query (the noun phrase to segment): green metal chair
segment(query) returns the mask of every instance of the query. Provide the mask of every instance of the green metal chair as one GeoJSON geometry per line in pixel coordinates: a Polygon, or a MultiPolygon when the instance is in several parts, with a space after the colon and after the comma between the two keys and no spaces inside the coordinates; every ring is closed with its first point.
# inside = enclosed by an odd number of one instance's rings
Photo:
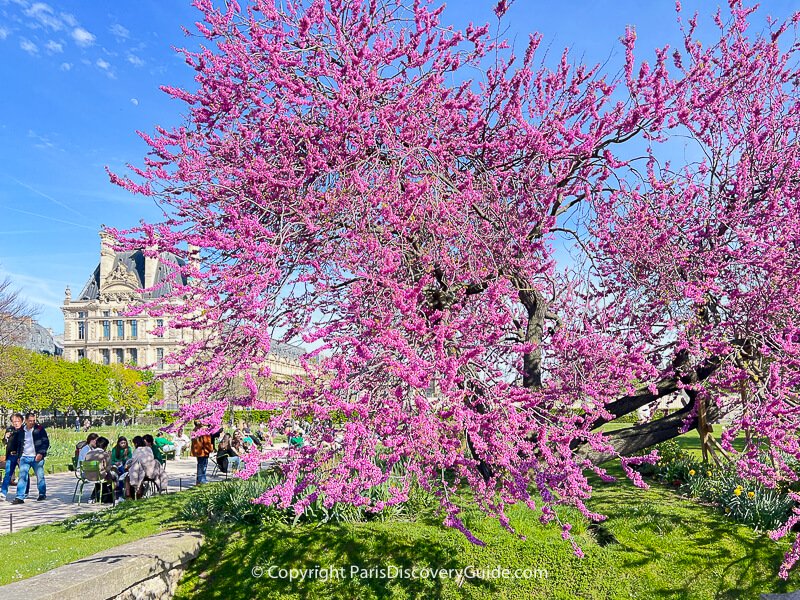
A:
{"type": "Polygon", "coordinates": [[[73,467],[77,480],[72,500],[73,504],[76,500],[79,504],[81,503],[85,482],[96,483],[100,480],[100,461],[84,461],[78,465],[76,460],[73,467]],[[94,479],[90,478],[94,475],[94,479]]]}
{"type": "Polygon", "coordinates": [[[77,495],[78,503],[81,504],[84,486],[88,482],[94,484],[98,489],[98,501],[102,500],[103,485],[111,485],[111,497],[116,499],[116,482],[114,479],[106,480],[101,471],[101,461],[83,461],[76,473],[78,480],[75,491],[73,495],[73,503],[77,495]]]}
{"type": "MultiPolygon", "coordinates": [[[[116,501],[117,483],[115,479],[107,480],[101,471],[100,467],[102,463],[99,461],[84,461],[82,464],[83,478],[84,482],[93,482],[97,491],[97,502],[101,502],[103,495],[103,485],[111,485],[111,496],[114,502],[116,501]]],[[[83,486],[81,486],[81,498],[82,494],[83,486]]]]}

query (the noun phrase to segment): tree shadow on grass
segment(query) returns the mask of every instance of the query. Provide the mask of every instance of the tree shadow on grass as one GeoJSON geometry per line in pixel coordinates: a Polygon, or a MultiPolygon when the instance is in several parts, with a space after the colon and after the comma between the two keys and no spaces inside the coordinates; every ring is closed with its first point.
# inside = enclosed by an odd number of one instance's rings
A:
{"type": "MultiPolygon", "coordinates": [[[[398,531],[396,522],[390,530],[378,524],[356,527],[334,524],[297,528],[282,527],[270,532],[253,527],[244,529],[210,532],[200,558],[191,565],[187,574],[190,585],[177,596],[208,599],[229,598],[234,589],[237,597],[258,598],[299,597],[304,598],[441,598],[447,590],[458,595],[458,579],[434,577],[388,577],[386,573],[353,573],[350,567],[364,570],[385,568],[391,565],[410,574],[413,568],[448,569],[455,571],[464,567],[456,547],[434,531],[424,536],[417,525],[414,533],[398,531]],[[280,569],[308,569],[312,574],[300,581],[281,576],[280,569]],[[342,578],[336,573],[331,577],[332,569],[344,569],[342,578]]],[[[490,597],[497,588],[492,581],[471,579],[465,584],[475,596],[490,597]]]]}
{"type": "Polygon", "coordinates": [[[652,483],[650,491],[637,490],[628,482],[621,481],[610,484],[595,483],[596,489],[594,508],[608,516],[606,526],[620,541],[614,551],[620,554],[623,569],[640,569],[658,560],[676,576],[661,579],[669,584],[652,588],[649,593],[655,598],[696,598],[699,589],[711,589],[718,600],[757,598],[764,592],[786,592],[800,587],[800,577],[794,575],[786,582],[777,576],[785,548],[768,538],[767,533],[759,533],[725,518],[717,509],[679,496],[666,486],[652,483]]]}
{"type": "Polygon", "coordinates": [[[177,526],[184,523],[179,514],[179,509],[185,500],[176,494],[166,494],[152,498],[134,501],[127,501],[105,510],[80,514],[64,521],[60,526],[68,530],[76,530],[82,533],[84,538],[90,538],[101,535],[126,534],[130,532],[130,528],[144,521],[158,521],[164,526],[173,525],[177,526]]]}

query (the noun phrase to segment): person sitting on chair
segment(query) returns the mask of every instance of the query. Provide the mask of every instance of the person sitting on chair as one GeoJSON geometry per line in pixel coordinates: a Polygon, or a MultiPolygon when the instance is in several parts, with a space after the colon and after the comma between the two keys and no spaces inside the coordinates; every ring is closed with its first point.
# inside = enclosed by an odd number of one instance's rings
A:
{"type": "Polygon", "coordinates": [[[242,444],[241,437],[237,438],[235,433],[233,437],[229,434],[225,434],[224,440],[227,438],[227,459],[229,472],[237,472],[241,467],[241,455],[245,453],[242,444]]]}
{"type": "Polygon", "coordinates": [[[231,435],[226,433],[221,438],[217,446],[215,461],[220,472],[227,474],[230,464],[229,460],[230,456],[230,447],[231,435]]]}
{"type": "Polygon", "coordinates": [[[145,480],[150,480],[154,482],[159,492],[166,490],[168,485],[168,478],[160,462],[154,457],[152,449],[147,445],[141,436],[135,436],[132,441],[135,447],[131,460],[127,463],[126,468],[128,475],[126,483],[126,494],[131,498],[141,497],[145,480]]]}
{"type": "MultiPolygon", "coordinates": [[[[106,483],[117,480],[118,473],[111,463],[111,455],[107,450],[109,442],[107,438],[101,436],[96,438],[95,443],[95,447],[91,448],[86,454],[83,462],[91,462],[95,461],[99,462],[99,478],[95,487],[92,493],[91,501],[102,500],[108,496],[103,492],[104,482],[106,483]]],[[[86,473],[87,479],[92,476],[86,473]]]]}
{"type": "Polygon", "coordinates": [[[120,467],[124,467],[125,463],[132,458],[132,452],[127,439],[125,436],[119,436],[118,440],[111,453],[111,463],[115,466],[120,467]]]}
{"type": "Polygon", "coordinates": [[[96,447],[96,441],[99,436],[97,433],[90,433],[85,441],[82,441],[75,445],[75,449],[76,465],[79,470],[80,464],[84,460],[87,453],[96,447]]]}
{"type": "Polygon", "coordinates": [[[231,459],[236,458],[235,463],[234,470],[238,469],[241,463],[241,457],[249,451],[250,447],[240,430],[236,430],[230,442],[230,453],[231,459]]]}
{"type": "Polygon", "coordinates": [[[120,478],[125,474],[125,466],[128,460],[132,459],[132,451],[126,437],[124,436],[119,436],[116,444],[111,453],[111,463],[117,471],[120,478]]]}
{"type": "Polygon", "coordinates": [[[146,434],[142,437],[146,446],[150,448],[155,458],[162,466],[162,467],[166,465],[166,458],[164,454],[160,445],[155,443],[155,438],[150,434],[146,434]]]}
{"type": "Polygon", "coordinates": [[[287,434],[288,442],[290,448],[294,448],[299,449],[303,447],[304,443],[303,430],[298,426],[294,427],[294,431],[287,434]]]}
{"type": "Polygon", "coordinates": [[[184,447],[190,445],[191,441],[189,437],[185,434],[182,428],[173,434],[173,443],[175,450],[175,459],[179,462],[181,459],[181,455],[184,447]]]}

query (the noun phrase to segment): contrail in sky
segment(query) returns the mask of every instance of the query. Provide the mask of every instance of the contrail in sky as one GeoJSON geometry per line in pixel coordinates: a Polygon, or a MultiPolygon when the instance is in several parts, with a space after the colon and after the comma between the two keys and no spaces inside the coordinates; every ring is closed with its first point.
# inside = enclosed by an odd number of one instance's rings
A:
{"type": "Polygon", "coordinates": [[[70,225],[76,227],[87,229],[94,232],[97,228],[93,227],[83,224],[76,223],[69,221],[43,215],[24,210],[6,206],[4,209],[44,219],[51,221],[65,224],[70,225]]]}
{"type": "Polygon", "coordinates": [[[57,205],[70,211],[80,217],[85,218],[87,217],[75,209],[51,196],[13,177],[10,177],[14,182],[38,195],[39,195],[49,200],[57,205]]]}

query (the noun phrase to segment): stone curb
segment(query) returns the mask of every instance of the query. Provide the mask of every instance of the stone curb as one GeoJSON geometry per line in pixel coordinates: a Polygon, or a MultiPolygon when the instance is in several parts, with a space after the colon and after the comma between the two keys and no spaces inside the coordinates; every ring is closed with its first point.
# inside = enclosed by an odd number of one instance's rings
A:
{"type": "Polygon", "coordinates": [[[118,596],[137,584],[168,573],[177,568],[181,568],[198,555],[203,539],[199,532],[172,530],[116,547],[76,561],[30,578],[0,587],[0,600],[27,598],[39,600],[66,600],[70,599],[93,600],[105,600],[118,596]]]}

